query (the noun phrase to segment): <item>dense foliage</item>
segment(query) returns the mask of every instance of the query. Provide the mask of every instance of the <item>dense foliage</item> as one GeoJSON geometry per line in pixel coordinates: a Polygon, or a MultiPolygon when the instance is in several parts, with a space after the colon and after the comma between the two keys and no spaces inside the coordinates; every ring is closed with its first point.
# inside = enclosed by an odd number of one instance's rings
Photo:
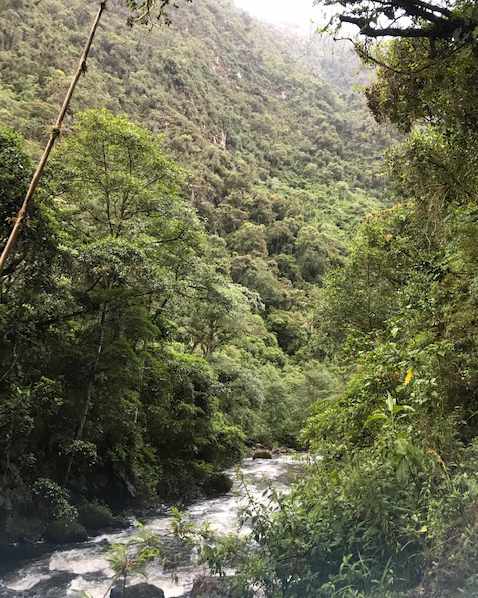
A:
{"type": "MultiPolygon", "coordinates": [[[[48,167],[18,249],[1,277],[0,321],[1,349],[0,392],[0,526],[3,539],[80,539],[96,520],[111,520],[98,500],[116,508],[194,494],[218,470],[239,459],[252,443],[301,445],[300,430],[316,398],[335,395],[336,372],[310,351],[316,297],[329,268],[343,263],[351,228],[385,199],[378,166],[389,136],[373,126],[361,95],[347,87],[358,64],[343,48],[335,59],[321,43],[309,45],[260,25],[225,1],[185,4],[169,13],[173,22],[168,29],[129,27],[124,2],[111,2],[71,109],[65,131],[48,167]]],[[[0,238],[3,243],[32,171],[32,164],[67,85],[95,8],[82,0],[30,2],[7,1],[0,14],[0,176],[2,200],[0,238]]]]}
{"type": "MultiPolygon", "coordinates": [[[[396,123],[409,136],[388,153],[387,167],[396,192],[397,205],[365,219],[342,267],[328,274],[318,300],[311,352],[316,359],[332,359],[339,365],[346,383],[336,398],[318,401],[303,433],[318,460],[290,496],[273,501],[274,509],[252,508],[254,545],[216,553],[221,567],[230,557],[238,565],[242,595],[260,586],[267,596],[382,597],[391,596],[469,597],[478,595],[477,449],[478,445],[477,394],[476,243],[478,127],[476,82],[478,73],[477,30],[458,45],[455,38],[432,43],[421,39],[399,39],[372,49],[371,58],[382,65],[366,96],[377,120],[396,123]]],[[[476,18],[476,7],[462,4],[451,7],[459,18],[476,18]]]]}
{"type": "MultiPolygon", "coordinates": [[[[62,139],[50,164],[17,252],[3,273],[0,292],[0,477],[0,526],[3,539],[77,540],[113,516],[100,501],[115,507],[190,494],[243,454],[248,443],[307,445],[317,459],[289,497],[271,497],[272,508],[251,504],[246,514],[253,529],[251,538],[226,538],[215,549],[207,542],[205,555],[216,573],[231,565],[238,568],[234,583],[243,598],[260,590],[270,597],[474,596],[478,593],[477,440],[476,204],[478,146],[476,6],[472,3],[382,2],[341,2],[341,22],[357,24],[368,39],[381,34],[376,25],[403,19],[389,43],[358,45],[361,57],[379,69],[366,90],[367,103],[381,128],[373,128],[362,96],[349,88],[357,63],[341,46],[335,59],[327,43],[292,41],[291,34],[267,29],[222,0],[198,2],[168,10],[173,24],[166,30],[129,28],[125,3],[112,1],[62,139]],[[404,138],[386,154],[386,171],[392,187],[386,192],[378,169],[383,148],[390,140],[384,124],[395,125],[404,138]]],[[[84,1],[46,0],[39,5],[9,0],[0,16],[0,138],[1,240],[25,191],[36,156],[92,16],[84,1]]]]}
{"type": "MultiPolygon", "coordinates": [[[[239,459],[249,443],[307,445],[317,459],[288,497],[271,497],[272,508],[251,504],[246,514],[253,529],[251,538],[225,538],[215,549],[207,542],[205,555],[216,573],[231,565],[238,569],[234,582],[241,597],[261,591],[272,597],[473,596],[478,593],[477,440],[476,204],[478,143],[476,7],[471,3],[342,2],[341,22],[356,23],[368,38],[381,34],[376,25],[408,16],[390,43],[358,45],[360,56],[379,70],[366,90],[367,103],[381,128],[372,127],[362,96],[349,88],[357,63],[341,46],[335,59],[327,43],[293,41],[290,33],[266,29],[222,0],[170,8],[171,28],[147,31],[129,26],[125,3],[112,1],[62,141],[53,156],[16,254],[2,274],[0,294],[0,416],[0,539],[78,540],[113,519],[105,505],[120,508],[193,493],[219,470],[239,459]],[[379,170],[382,150],[390,140],[384,124],[394,124],[405,138],[388,152],[385,165],[392,188],[385,192],[379,170]]],[[[91,19],[91,8],[81,1],[46,0],[39,5],[16,1],[8,2],[0,15],[0,172],[2,241],[29,180],[33,164],[91,19]]]]}

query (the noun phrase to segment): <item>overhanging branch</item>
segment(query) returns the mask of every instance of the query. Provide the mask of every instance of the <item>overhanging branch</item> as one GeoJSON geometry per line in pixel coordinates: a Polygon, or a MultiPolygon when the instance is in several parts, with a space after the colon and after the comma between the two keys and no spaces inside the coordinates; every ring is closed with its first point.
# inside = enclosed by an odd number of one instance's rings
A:
{"type": "Polygon", "coordinates": [[[368,37],[376,38],[381,37],[427,38],[430,39],[452,39],[458,30],[463,35],[471,32],[477,25],[466,20],[457,18],[449,19],[433,18],[433,24],[429,26],[417,27],[374,27],[371,23],[370,19],[363,17],[357,17],[350,15],[340,15],[339,19],[341,23],[346,23],[355,25],[360,28],[360,33],[368,37]]]}

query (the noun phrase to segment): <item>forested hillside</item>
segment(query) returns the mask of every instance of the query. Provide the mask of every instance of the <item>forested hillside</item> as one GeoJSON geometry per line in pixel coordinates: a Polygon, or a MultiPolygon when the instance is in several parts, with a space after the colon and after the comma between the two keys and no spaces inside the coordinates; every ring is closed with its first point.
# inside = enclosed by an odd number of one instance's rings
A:
{"type": "MultiPolygon", "coordinates": [[[[1,275],[0,358],[0,521],[2,539],[81,539],[90,514],[97,499],[116,509],[209,491],[217,481],[217,471],[239,459],[252,444],[302,446],[300,431],[316,400],[338,393],[337,369],[316,339],[317,303],[328,270],[343,265],[354,226],[366,215],[389,201],[380,170],[383,153],[391,138],[384,128],[374,125],[361,94],[348,85],[359,68],[355,57],[342,47],[335,56],[319,41],[307,43],[259,24],[225,0],[199,0],[174,12],[171,27],[130,27],[123,4],[112,2],[97,36],[89,63],[69,112],[64,134],[48,167],[18,249],[1,275]]],[[[37,156],[63,96],[95,9],[83,0],[4,1],[0,15],[0,167],[1,199],[0,238],[3,244],[32,172],[32,158],[37,156]]]]}
{"type": "Polygon", "coordinates": [[[367,63],[378,65],[377,77],[366,89],[367,102],[378,123],[392,123],[406,138],[387,153],[385,164],[397,203],[365,219],[359,227],[343,264],[327,274],[318,299],[310,353],[339,367],[345,384],[335,397],[320,397],[302,433],[318,461],[288,497],[273,497],[267,508],[255,503],[251,508],[254,524],[252,538],[238,540],[234,549],[226,540],[209,559],[214,570],[235,566],[238,596],[256,596],[259,587],[269,597],[378,598],[470,598],[478,596],[478,519],[477,300],[478,96],[478,7],[476,1],[448,2],[345,0],[338,6],[331,0],[321,2],[336,13],[331,26],[357,25],[356,49],[367,63]]]}
{"type": "MultiPolygon", "coordinates": [[[[118,524],[112,513],[228,491],[230,484],[222,472],[259,444],[262,457],[275,445],[308,449],[313,461],[288,495],[250,496],[244,519],[252,533],[219,538],[208,525],[199,530],[176,511],[172,514],[176,532],[216,574],[234,574],[225,583],[227,598],[457,598],[478,596],[477,342],[478,8],[475,1],[323,0],[335,36],[349,37],[352,26],[359,29],[353,45],[364,66],[341,43],[332,51],[332,41],[298,39],[293,33],[259,24],[225,0],[195,0],[170,7],[168,28],[136,13],[173,2],[110,2],[63,132],[49,162],[19,242],[0,276],[0,546],[18,540],[76,541],[106,525],[118,524]]],[[[84,2],[4,0],[0,14],[0,239],[3,246],[96,9],[84,2]]],[[[118,566],[126,579],[131,562],[118,566]]]]}

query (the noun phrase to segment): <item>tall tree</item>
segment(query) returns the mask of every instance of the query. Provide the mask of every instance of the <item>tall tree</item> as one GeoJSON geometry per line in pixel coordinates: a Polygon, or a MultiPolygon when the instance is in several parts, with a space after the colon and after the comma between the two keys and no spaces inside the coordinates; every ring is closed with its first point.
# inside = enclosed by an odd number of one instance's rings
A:
{"type": "Polygon", "coordinates": [[[169,298],[168,281],[173,286],[170,270],[180,279],[180,270],[193,246],[196,226],[193,215],[181,202],[178,192],[180,171],[165,155],[154,136],[122,117],[115,117],[106,111],[90,111],[79,116],[72,135],[66,140],[56,160],[59,182],[58,190],[67,201],[69,208],[63,226],[75,238],[80,230],[76,251],[80,260],[75,278],[81,283],[76,292],[83,297],[82,301],[93,306],[93,319],[85,331],[84,345],[89,347],[89,359],[86,367],[85,392],[81,404],[66,474],[68,479],[73,464],[74,446],[82,442],[87,419],[95,397],[96,381],[105,354],[112,353],[111,347],[129,326],[124,321],[132,318],[132,309],[137,311],[136,319],[148,318],[153,302],[164,304],[169,298]]]}

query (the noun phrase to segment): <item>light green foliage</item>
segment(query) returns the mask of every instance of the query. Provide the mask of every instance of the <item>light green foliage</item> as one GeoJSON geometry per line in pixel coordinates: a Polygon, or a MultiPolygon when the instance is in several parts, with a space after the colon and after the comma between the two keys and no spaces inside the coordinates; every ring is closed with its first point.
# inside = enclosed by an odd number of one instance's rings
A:
{"type": "MultiPolygon", "coordinates": [[[[188,192],[210,230],[228,237],[228,246],[239,256],[253,254],[264,259],[251,266],[252,275],[245,277],[242,271],[234,279],[263,294],[263,301],[278,306],[291,300],[286,293],[289,282],[318,282],[343,251],[342,232],[372,208],[383,193],[378,161],[389,136],[375,128],[358,93],[343,89],[335,72],[340,68],[349,79],[357,69],[355,58],[343,49],[331,68],[331,50],[319,41],[308,43],[276,34],[234,9],[230,1],[185,4],[175,13],[171,27],[146,34],[144,28],[125,29],[126,12],[118,5],[107,12],[92,56],[73,105],[74,114],[86,108],[106,107],[116,113],[124,112],[153,131],[164,131],[166,148],[188,169],[188,192]],[[290,263],[281,268],[274,264],[277,256],[290,256],[290,263]],[[262,225],[266,230],[252,241],[251,228],[259,232],[262,225]],[[329,75],[333,84],[316,76],[316,71],[329,75]]],[[[47,123],[75,60],[82,34],[89,24],[87,7],[79,0],[67,5],[49,0],[44,5],[31,7],[23,13],[7,3],[0,25],[6,43],[0,53],[1,85],[13,102],[5,121],[22,131],[29,139],[42,140],[47,123]],[[49,43],[64,47],[62,57],[53,55],[38,34],[36,25],[49,10],[54,15],[55,27],[47,25],[49,43]],[[20,42],[20,38],[35,40],[35,44],[20,42]],[[43,116],[34,116],[40,104],[43,116]],[[22,54],[21,68],[15,57],[22,54]]]]}
{"type": "MultiPolygon", "coordinates": [[[[26,486],[43,475],[63,497],[62,483],[72,489],[75,496],[82,497],[94,483],[96,497],[120,507],[134,498],[144,501],[195,493],[197,484],[217,468],[228,466],[243,455],[245,440],[296,445],[301,427],[315,396],[299,363],[292,363],[287,354],[296,353],[307,339],[293,323],[291,311],[277,312],[269,331],[260,295],[231,280],[232,261],[222,240],[208,237],[195,212],[183,199],[181,171],[164,152],[160,139],[124,118],[103,110],[80,113],[71,132],[54,154],[42,193],[55,199],[44,213],[54,251],[49,270],[42,273],[43,261],[29,265],[45,282],[41,292],[32,295],[21,267],[12,270],[5,286],[2,321],[7,369],[2,381],[2,423],[6,433],[3,474],[12,481],[12,492],[3,497],[2,508],[8,530],[35,499],[26,486]],[[34,359],[26,350],[19,361],[18,346],[28,347],[33,337],[38,346],[34,359]],[[281,321],[294,331],[290,342],[281,321]],[[284,337],[282,350],[277,339],[279,332],[284,337]],[[14,310],[17,301],[22,320],[14,310]]],[[[76,509],[70,505],[71,515],[43,516],[55,522],[44,532],[57,539],[79,537],[76,509]]]]}
{"type": "MultiPolygon", "coordinates": [[[[224,577],[227,573],[227,569],[243,562],[250,547],[246,541],[235,533],[221,535],[213,531],[207,522],[200,526],[194,524],[179,509],[175,508],[172,511],[172,530],[174,534],[181,542],[194,548],[197,552],[200,564],[207,564],[212,574],[224,577]]],[[[248,598],[254,595],[243,583],[242,574],[230,578],[227,582],[228,594],[233,598],[248,598]]]]}
{"type": "Polygon", "coordinates": [[[111,586],[120,581],[123,591],[127,584],[127,578],[134,574],[138,574],[146,575],[145,570],[147,565],[161,556],[161,548],[160,541],[157,535],[145,529],[139,529],[127,542],[123,543],[113,544],[108,551],[107,558],[115,574],[112,581],[111,586]]]}
{"type": "MultiPolygon", "coordinates": [[[[216,372],[194,350],[174,341],[176,325],[189,340],[201,331],[201,324],[213,323],[216,333],[204,346],[207,355],[244,332],[243,319],[248,317],[254,325],[252,293],[233,284],[219,269],[220,262],[202,263],[203,254],[210,254],[203,229],[196,215],[180,195],[181,181],[179,170],[163,151],[157,138],[143,129],[106,111],[81,114],[70,137],[60,145],[50,168],[45,191],[57,198],[46,225],[57,227],[56,258],[42,275],[49,285],[33,296],[21,266],[14,268],[4,284],[2,333],[9,342],[2,346],[6,368],[2,381],[2,426],[5,430],[2,473],[12,484],[12,492],[2,496],[2,510],[7,522],[35,498],[24,485],[42,475],[37,464],[42,464],[43,476],[62,483],[66,478],[77,496],[95,480],[101,497],[120,506],[135,496],[143,500],[194,492],[194,484],[216,467],[224,466],[241,456],[244,438],[239,422],[221,401],[216,372]],[[191,320],[187,292],[196,293],[196,320],[191,320]],[[34,356],[26,350],[19,361],[17,350],[33,341],[39,345],[34,356]],[[223,296],[224,305],[215,299],[223,296]]],[[[45,520],[76,520],[76,510],[71,506],[71,515],[45,512],[45,520]]],[[[59,483],[47,480],[53,494],[67,497],[59,483]]],[[[44,263],[29,264],[35,276],[44,263]]],[[[13,136],[4,137],[17,152],[13,136]]],[[[262,319],[257,325],[267,335],[262,319]]],[[[27,236],[24,244],[37,242],[27,236]]]]}
{"type": "MultiPolygon", "coordinates": [[[[344,380],[343,390],[318,398],[302,435],[320,458],[288,497],[277,499],[271,508],[258,508],[249,553],[237,567],[246,592],[257,586],[269,597],[399,597],[422,596],[438,598],[476,595],[477,539],[476,500],[477,389],[476,300],[476,157],[477,153],[476,86],[471,83],[477,68],[476,44],[471,36],[458,45],[456,39],[438,40],[433,44],[420,40],[399,40],[375,50],[375,58],[386,64],[368,91],[369,103],[379,119],[388,119],[410,132],[408,137],[388,154],[387,165],[400,204],[371,216],[362,224],[341,267],[325,276],[324,288],[317,292],[319,300],[308,348],[344,380]]],[[[455,7],[459,17],[467,14],[467,4],[455,7]]]]}

